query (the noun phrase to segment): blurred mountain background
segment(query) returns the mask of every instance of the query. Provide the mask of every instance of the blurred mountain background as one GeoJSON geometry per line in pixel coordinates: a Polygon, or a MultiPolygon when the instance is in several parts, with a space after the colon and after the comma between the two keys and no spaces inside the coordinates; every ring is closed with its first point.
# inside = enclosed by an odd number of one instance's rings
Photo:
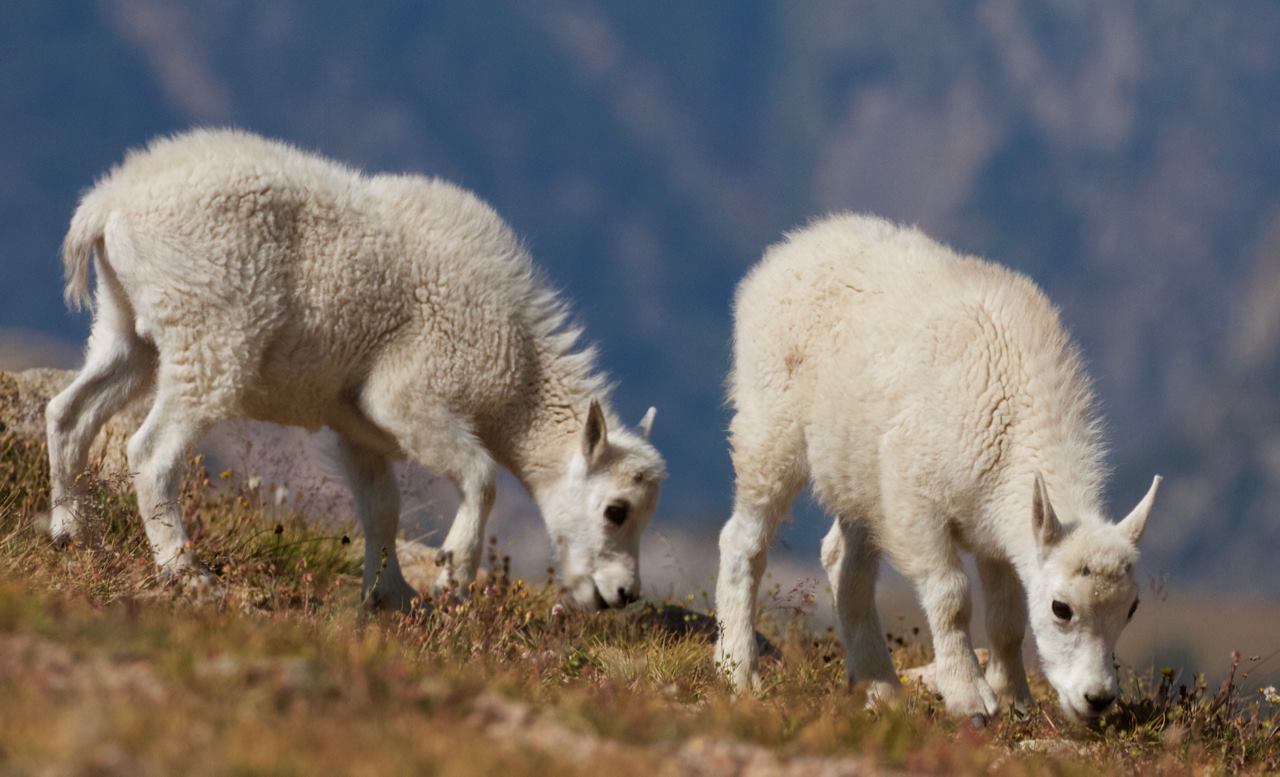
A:
{"type": "MultiPolygon", "coordinates": [[[[1146,544],[1146,572],[1204,592],[1280,597],[1280,9],[1272,2],[1073,3],[785,2],[470,3],[119,0],[115,2],[11,2],[0,10],[0,366],[74,365],[89,321],[62,308],[58,247],[78,194],[134,145],[194,125],[237,125],[373,170],[414,170],[450,178],[487,198],[525,238],[535,258],[568,295],[620,387],[616,400],[625,418],[638,419],[649,403],[660,408],[654,436],[672,466],[657,526],[710,538],[728,513],[733,479],[724,441],[723,377],[728,365],[731,292],[744,271],[783,232],[833,209],[869,211],[917,225],[940,240],[1026,271],[1046,288],[1087,354],[1108,421],[1115,471],[1109,499],[1117,515],[1128,511],[1157,471],[1168,477],[1146,544]]],[[[813,559],[826,522],[802,519],[783,539],[813,559]]]]}

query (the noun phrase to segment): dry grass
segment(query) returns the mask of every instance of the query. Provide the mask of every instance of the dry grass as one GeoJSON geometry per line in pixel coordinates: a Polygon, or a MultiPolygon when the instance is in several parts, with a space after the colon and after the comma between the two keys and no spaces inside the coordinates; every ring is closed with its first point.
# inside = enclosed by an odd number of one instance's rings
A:
{"type": "MultiPolygon", "coordinates": [[[[86,540],[61,551],[51,548],[31,519],[48,508],[43,445],[7,435],[0,437],[0,733],[0,774],[175,774],[596,773],[603,761],[618,775],[666,773],[854,773],[885,769],[918,772],[1123,773],[1139,770],[1260,772],[1280,768],[1280,708],[1259,696],[1244,699],[1233,683],[1213,690],[1200,681],[1176,688],[1172,676],[1130,680],[1129,700],[1098,730],[1073,729],[1057,718],[1050,702],[1025,719],[1010,715],[977,732],[945,717],[932,693],[910,689],[897,708],[867,713],[860,692],[842,687],[842,653],[832,634],[809,634],[802,616],[811,595],[774,596],[793,607],[769,606],[766,631],[782,655],[765,666],[768,688],[761,698],[732,700],[712,668],[705,630],[682,629],[633,611],[590,616],[557,606],[554,589],[541,581],[510,580],[494,545],[494,577],[468,599],[403,616],[366,614],[358,604],[358,567],[342,535],[321,535],[298,517],[279,518],[252,494],[222,487],[196,464],[182,499],[198,552],[215,571],[222,588],[199,601],[155,578],[129,491],[119,483],[91,481],[93,510],[86,540]]],[[[921,635],[903,635],[894,639],[896,659],[905,667],[928,659],[921,635]]],[[[1041,682],[1036,691],[1047,702],[1052,694],[1041,682]]]]}

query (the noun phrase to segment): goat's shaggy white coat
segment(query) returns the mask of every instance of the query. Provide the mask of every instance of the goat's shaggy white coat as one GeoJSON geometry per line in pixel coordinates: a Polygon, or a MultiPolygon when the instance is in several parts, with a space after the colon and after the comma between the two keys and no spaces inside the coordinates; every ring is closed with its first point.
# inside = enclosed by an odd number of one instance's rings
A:
{"type": "Polygon", "coordinates": [[[50,403],[47,412],[53,495],[52,534],[64,539],[77,529],[77,476],[85,466],[86,449],[104,420],[154,382],[155,404],[128,449],[141,511],[157,562],[174,573],[194,570],[176,500],[185,457],[204,432],[219,419],[242,416],[311,428],[327,425],[336,430],[366,536],[365,593],[384,606],[405,607],[415,593],[403,580],[394,551],[400,504],[389,461],[402,454],[451,479],[461,491],[462,503],[443,546],[445,562],[437,588],[470,581],[480,560],[485,522],[494,498],[496,465],[508,466],[537,500],[559,556],[564,583],[584,605],[623,604],[638,594],[638,537],[655,506],[665,466],[647,440],[652,410],[635,434],[621,427],[607,406],[607,382],[595,372],[593,351],[576,349],[579,330],[567,326],[565,309],[539,276],[515,235],[490,206],[449,182],[410,175],[369,175],[242,131],[200,131],[155,141],[127,158],[83,196],[63,244],[69,303],[87,302],[90,257],[96,254],[97,287],[95,316],[84,368],[72,385],[50,403]]]}
{"type": "Polygon", "coordinates": [[[811,481],[814,494],[837,520],[821,545],[845,645],[849,678],[868,681],[871,698],[881,698],[899,685],[873,604],[877,567],[882,552],[916,585],[933,635],[940,691],[952,712],[982,716],[1030,697],[1020,652],[1028,615],[1046,671],[1069,715],[1094,718],[1118,692],[1111,651],[1136,602],[1135,550],[1160,479],[1130,516],[1116,526],[1102,515],[1103,454],[1089,381],[1052,304],[1028,278],[992,263],[958,255],[916,231],[868,216],[838,215],[814,222],[771,248],[737,289],[731,397],[736,413],[730,429],[736,483],[734,514],[722,531],[717,607],[722,629],[716,657],[739,689],[755,680],[754,604],[770,538],[798,491],[811,481]],[[992,659],[983,677],[967,636],[971,598],[959,551],[975,555],[985,593],[992,659]]]}

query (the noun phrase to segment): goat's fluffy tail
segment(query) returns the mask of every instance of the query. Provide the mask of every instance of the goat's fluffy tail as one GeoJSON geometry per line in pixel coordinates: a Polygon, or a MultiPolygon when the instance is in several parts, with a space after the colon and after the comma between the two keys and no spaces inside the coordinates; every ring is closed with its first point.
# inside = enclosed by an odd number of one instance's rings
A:
{"type": "Polygon", "coordinates": [[[62,246],[65,284],[64,297],[68,306],[77,311],[91,302],[89,286],[89,265],[95,250],[101,259],[105,259],[103,238],[106,224],[110,211],[100,189],[94,189],[84,196],[72,218],[62,246]]]}

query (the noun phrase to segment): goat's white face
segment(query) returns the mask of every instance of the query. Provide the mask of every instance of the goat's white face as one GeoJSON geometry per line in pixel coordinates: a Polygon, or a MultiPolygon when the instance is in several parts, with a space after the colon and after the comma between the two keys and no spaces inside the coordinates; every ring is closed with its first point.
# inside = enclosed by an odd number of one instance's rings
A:
{"type": "Polygon", "coordinates": [[[1055,514],[1042,481],[1037,478],[1033,507],[1033,527],[1039,552],[1039,574],[1027,583],[1029,620],[1046,677],[1058,692],[1061,709],[1073,720],[1093,721],[1102,716],[1120,692],[1112,654],[1120,635],[1138,607],[1138,589],[1133,570],[1138,557],[1137,546],[1161,480],[1157,476],[1148,493],[1131,514],[1119,523],[1075,524],[1064,528],[1055,514]]]}
{"type": "Polygon", "coordinates": [[[624,606],[640,597],[639,549],[640,537],[656,506],[666,469],[662,458],[648,440],[655,411],[651,408],[634,433],[624,430],[609,431],[599,404],[593,399],[582,434],[582,445],[571,455],[561,479],[541,496],[540,505],[555,549],[561,582],[576,603],[589,610],[624,606]]]}

